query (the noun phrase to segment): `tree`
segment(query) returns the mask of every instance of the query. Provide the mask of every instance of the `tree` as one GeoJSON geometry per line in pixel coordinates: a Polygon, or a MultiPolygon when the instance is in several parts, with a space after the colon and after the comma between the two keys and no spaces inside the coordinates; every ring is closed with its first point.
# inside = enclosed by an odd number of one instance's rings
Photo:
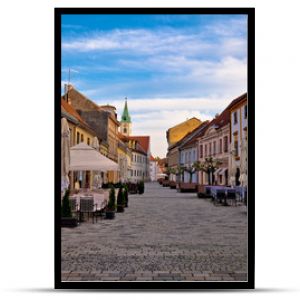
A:
{"type": "Polygon", "coordinates": [[[176,175],[181,176],[181,180],[182,182],[184,181],[183,178],[184,173],[185,169],[184,166],[180,165],[178,165],[176,169],[176,175]]]}
{"type": "Polygon", "coordinates": [[[208,174],[208,180],[210,186],[212,183],[212,179],[214,175],[215,170],[223,163],[221,161],[212,157],[208,157],[207,159],[206,157],[204,163],[200,164],[199,168],[202,172],[203,171],[208,174]]]}
{"type": "Polygon", "coordinates": [[[168,167],[167,166],[166,174],[169,175],[171,174],[176,175],[176,168],[168,167]]]}
{"type": "Polygon", "coordinates": [[[194,173],[201,170],[201,165],[199,161],[197,161],[192,164],[190,164],[184,167],[184,172],[185,170],[188,174],[189,172],[190,177],[189,179],[189,183],[192,183],[192,177],[194,173]]]}

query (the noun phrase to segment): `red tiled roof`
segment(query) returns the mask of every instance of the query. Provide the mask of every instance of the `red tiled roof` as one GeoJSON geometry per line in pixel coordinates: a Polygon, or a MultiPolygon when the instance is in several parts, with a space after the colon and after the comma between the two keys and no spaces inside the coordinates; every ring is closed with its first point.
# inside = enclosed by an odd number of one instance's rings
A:
{"type": "Polygon", "coordinates": [[[148,151],[146,149],[150,148],[149,147],[150,136],[126,136],[118,132],[118,138],[124,142],[128,142],[129,140],[133,140],[137,141],[136,148],[131,150],[136,151],[147,155],[148,151]]]}
{"type": "Polygon", "coordinates": [[[247,99],[247,93],[245,93],[241,95],[233,100],[223,111],[223,112],[211,121],[208,127],[210,127],[214,125],[218,127],[216,128],[221,128],[226,125],[230,123],[230,109],[235,105],[240,102],[245,101],[243,100],[247,99]]]}
{"type": "Polygon", "coordinates": [[[129,136],[128,138],[132,140],[134,140],[138,141],[138,142],[146,153],[148,153],[150,146],[150,136],[129,136]]]}
{"type": "Polygon", "coordinates": [[[72,116],[74,117],[85,126],[88,127],[89,127],[88,125],[81,117],[74,107],[71,106],[68,102],[63,99],[63,96],[61,99],[61,105],[67,113],[68,113],[72,116]]]}
{"type": "Polygon", "coordinates": [[[150,157],[150,161],[155,161],[155,159],[151,154],[150,157]]]}
{"type": "Polygon", "coordinates": [[[167,160],[165,159],[167,158],[162,158],[164,159],[159,159],[158,162],[159,167],[160,166],[164,166],[165,165],[167,160]]]}
{"type": "Polygon", "coordinates": [[[245,101],[243,100],[247,100],[247,92],[243,94],[234,99],[228,106],[226,109],[230,110],[233,106],[240,102],[245,101]]]}

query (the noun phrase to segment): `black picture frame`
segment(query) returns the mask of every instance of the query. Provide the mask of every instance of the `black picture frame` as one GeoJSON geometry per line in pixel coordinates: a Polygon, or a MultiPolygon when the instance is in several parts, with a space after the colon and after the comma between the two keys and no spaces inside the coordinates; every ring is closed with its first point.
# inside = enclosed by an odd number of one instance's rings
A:
{"type": "Polygon", "coordinates": [[[55,217],[54,223],[55,237],[55,289],[88,289],[111,290],[146,290],[150,291],[161,290],[182,290],[213,289],[254,289],[255,251],[255,138],[254,134],[255,130],[255,26],[255,8],[55,8],[54,12],[55,22],[55,84],[54,88],[55,92],[55,123],[55,197],[54,201],[55,217]],[[170,282],[102,282],[62,282],[61,277],[61,234],[60,215],[61,211],[60,202],[56,200],[61,198],[60,189],[61,168],[60,163],[60,140],[61,124],[60,120],[61,116],[60,106],[61,92],[61,16],[65,14],[172,14],[244,14],[248,16],[248,107],[248,159],[249,163],[248,172],[248,196],[251,200],[248,204],[248,281],[239,282],[235,281],[222,282],[218,281],[214,282],[197,281],[193,282],[178,281],[170,282]]]}

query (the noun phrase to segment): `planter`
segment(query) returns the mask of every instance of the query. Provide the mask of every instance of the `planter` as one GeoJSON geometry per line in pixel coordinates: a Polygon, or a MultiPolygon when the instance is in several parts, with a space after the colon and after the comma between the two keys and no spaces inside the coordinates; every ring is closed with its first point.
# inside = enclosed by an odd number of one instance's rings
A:
{"type": "Polygon", "coordinates": [[[78,222],[76,218],[72,217],[62,217],[61,220],[61,227],[76,227],[78,224],[78,222]]]}
{"type": "Polygon", "coordinates": [[[107,219],[114,219],[115,217],[115,211],[107,211],[105,212],[106,218],[107,219]]]}
{"type": "Polygon", "coordinates": [[[180,192],[196,192],[196,183],[179,183],[179,188],[180,192]]]}
{"type": "Polygon", "coordinates": [[[206,192],[206,188],[205,190],[206,185],[204,185],[198,184],[196,188],[197,192],[198,199],[199,198],[211,198],[211,195],[208,195],[206,192]]]}
{"type": "Polygon", "coordinates": [[[169,181],[169,187],[172,189],[176,189],[176,182],[174,181],[169,181]]]}
{"type": "Polygon", "coordinates": [[[124,212],[124,206],[122,205],[117,205],[117,213],[121,213],[124,212]]]}
{"type": "Polygon", "coordinates": [[[162,185],[164,187],[168,187],[169,185],[169,180],[163,180],[162,185]]]}
{"type": "Polygon", "coordinates": [[[164,179],[162,178],[160,178],[157,180],[160,185],[162,185],[162,183],[164,179]]]}

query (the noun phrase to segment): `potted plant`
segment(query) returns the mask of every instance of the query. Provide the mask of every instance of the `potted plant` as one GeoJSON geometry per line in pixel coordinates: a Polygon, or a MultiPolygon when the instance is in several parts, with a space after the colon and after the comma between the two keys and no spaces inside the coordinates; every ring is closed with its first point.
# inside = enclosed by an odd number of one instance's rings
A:
{"type": "Polygon", "coordinates": [[[122,186],[120,186],[117,197],[117,212],[124,212],[124,208],[125,204],[124,194],[122,186]]]}
{"type": "Polygon", "coordinates": [[[207,157],[209,158],[205,158],[205,162],[199,166],[200,170],[203,171],[208,174],[208,185],[212,185],[214,181],[214,173],[222,163],[221,161],[212,157],[207,157]]]}
{"type": "Polygon", "coordinates": [[[61,211],[61,226],[64,227],[76,227],[77,225],[77,219],[73,217],[72,216],[71,208],[69,198],[70,191],[68,188],[65,192],[62,202],[61,211]]]}
{"type": "MultiPolygon", "coordinates": [[[[172,174],[172,179],[175,175],[176,177],[176,172],[177,172],[176,168],[172,168],[168,167],[168,171],[170,178],[172,174]]],[[[169,180],[169,187],[172,189],[176,189],[176,181],[174,180],[169,180]]]]}
{"type": "Polygon", "coordinates": [[[115,201],[116,203],[115,195],[115,191],[114,187],[111,187],[109,195],[109,201],[106,210],[106,218],[109,219],[113,219],[115,216],[115,201]]]}
{"type": "Polygon", "coordinates": [[[127,183],[124,188],[124,193],[125,207],[128,207],[128,188],[127,183]]]}
{"type": "Polygon", "coordinates": [[[180,192],[196,192],[196,183],[192,183],[192,177],[195,172],[199,171],[201,166],[200,164],[201,163],[197,161],[192,164],[184,166],[184,172],[186,172],[190,175],[189,178],[189,182],[181,182],[179,185],[180,192]]]}
{"type": "Polygon", "coordinates": [[[138,184],[137,189],[138,187],[138,192],[139,194],[143,194],[144,192],[144,181],[139,181],[138,184]]]}

